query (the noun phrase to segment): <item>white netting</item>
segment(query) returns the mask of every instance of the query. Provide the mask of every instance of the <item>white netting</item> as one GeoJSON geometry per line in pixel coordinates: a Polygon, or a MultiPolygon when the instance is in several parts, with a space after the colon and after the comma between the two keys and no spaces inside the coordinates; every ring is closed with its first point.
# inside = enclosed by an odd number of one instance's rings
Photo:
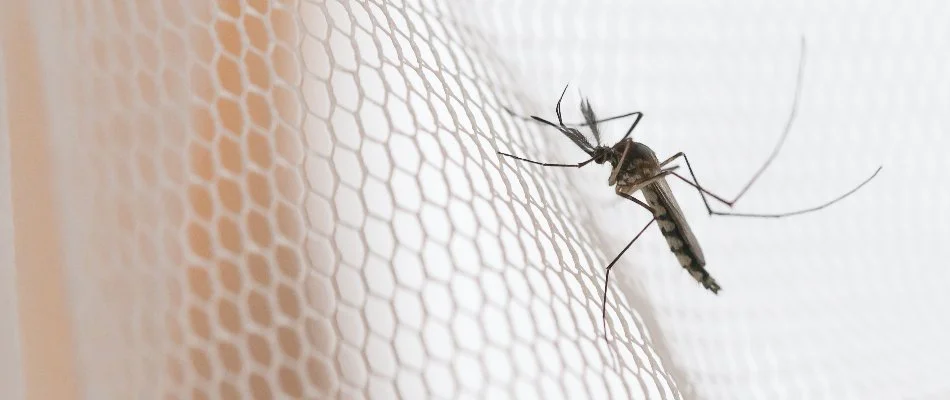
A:
{"type": "MultiPolygon", "coordinates": [[[[31,48],[42,80],[35,86],[48,122],[44,132],[9,132],[11,152],[23,146],[25,133],[48,139],[56,197],[49,251],[62,255],[72,327],[60,338],[74,344],[79,384],[84,398],[704,398],[912,398],[949,396],[944,335],[950,320],[945,282],[950,191],[934,185],[942,175],[947,78],[950,8],[942,3],[823,1],[766,5],[753,2],[497,1],[266,1],[52,0],[35,3],[24,16],[31,48]],[[739,208],[750,211],[782,211],[819,203],[856,184],[883,162],[886,170],[866,190],[822,213],[781,220],[709,219],[696,192],[673,183],[723,293],[717,297],[701,289],[678,265],[654,228],[618,263],[608,298],[609,343],[603,339],[600,316],[604,266],[649,219],[639,208],[613,195],[603,166],[579,170],[536,167],[497,157],[498,150],[550,162],[582,162],[583,154],[555,131],[509,117],[501,108],[550,117],[563,84],[573,84],[565,103],[566,119],[577,120],[577,88],[589,96],[600,117],[641,109],[647,115],[634,135],[663,157],[685,150],[704,185],[729,197],[766,158],[791,108],[801,35],[810,43],[798,120],[783,153],[739,208]]],[[[23,182],[30,164],[13,158],[11,176],[23,182]]],[[[621,121],[603,125],[609,142],[626,130],[621,121]]],[[[37,385],[36,364],[24,362],[25,386],[37,385]]],[[[0,217],[23,212],[16,200],[0,217]]],[[[17,249],[28,255],[36,246],[17,241],[17,249]]],[[[20,312],[33,312],[21,297],[20,312]]],[[[25,345],[25,360],[38,357],[25,345]]]]}

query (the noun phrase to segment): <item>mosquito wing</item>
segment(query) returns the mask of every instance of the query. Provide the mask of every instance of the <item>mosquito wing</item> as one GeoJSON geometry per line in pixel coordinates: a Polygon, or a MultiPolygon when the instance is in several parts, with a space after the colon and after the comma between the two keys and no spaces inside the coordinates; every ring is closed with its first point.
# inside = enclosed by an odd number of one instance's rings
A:
{"type": "Polygon", "coordinates": [[[661,230],[671,249],[676,255],[683,267],[688,269],[705,267],[704,255],[698,241],[691,230],[682,211],[665,179],[661,178],[642,189],[643,194],[649,205],[656,210],[656,217],[659,223],[661,230]]]}

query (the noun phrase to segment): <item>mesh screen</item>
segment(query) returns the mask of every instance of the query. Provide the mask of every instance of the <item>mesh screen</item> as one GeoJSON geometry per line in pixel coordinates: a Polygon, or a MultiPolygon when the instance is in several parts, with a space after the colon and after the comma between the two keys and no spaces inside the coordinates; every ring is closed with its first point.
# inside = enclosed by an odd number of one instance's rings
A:
{"type": "MultiPolygon", "coordinates": [[[[45,85],[68,290],[84,398],[704,398],[940,398],[949,394],[947,333],[946,248],[949,191],[930,184],[942,173],[946,96],[950,7],[938,2],[840,1],[766,5],[747,1],[640,3],[616,1],[208,1],[80,0],[36,5],[31,12],[45,85]],[[696,192],[673,184],[723,292],[718,298],[703,290],[679,267],[654,227],[617,265],[608,294],[608,342],[600,322],[604,267],[650,218],[607,188],[607,168],[547,169],[497,157],[498,150],[549,162],[580,162],[585,156],[556,132],[508,116],[501,107],[552,118],[555,99],[567,82],[566,119],[577,120],[578,87],[602,117],[640,109],[647,114],[633,138],[651,145],[662,158],[685,150],[704,185],[730,198],[764,160],[789,116],[802,35],[809,43],[799,118],[782,155],[739,207],[747,211],[784,211],[819,203],[846,190],[884,163],[884,174],[863,192],[821,213],[780,220],[709,219],[696,192]]],[[[608,142],[623,135],[623,121],[603,125],[608,142]]]]}

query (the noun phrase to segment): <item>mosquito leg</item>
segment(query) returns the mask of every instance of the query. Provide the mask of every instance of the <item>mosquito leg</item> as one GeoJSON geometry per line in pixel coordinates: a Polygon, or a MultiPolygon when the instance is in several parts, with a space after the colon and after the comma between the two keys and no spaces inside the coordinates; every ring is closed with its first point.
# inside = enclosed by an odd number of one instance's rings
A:
{"type": "MultiPolygon", "coordinates": [[[[562,127],[577,127],[595,125],[601,123],[637,115],[637,123],[642,116],[642,112],[636,111],[610,117],[590,122],[564,124],[561,111],[561,105],[569,85],[568,83],[563,90],[556,105],[555,110],[559,125],[562,127]]],[[[538,118],[522,116],[514,112],[513,110],[506,106],[501,106],[505,111],[513,117],[528,121],[532,120],[542,122],[538,118]]]]}
{"type": "Polygon", "coordinates": [[[660,163],[661,168],[681,157],[685,160],[687,167],[692,178],[696,182],[693,186],[698,189],[702,198],[704,204],[709,214],[712,215],[715,213],[712,209],[706,197],[707,194],[731,208],[732,208],[736,200],[728,201],[719,196],[701,188],[703,187],[699,183],[688,159],[684,152],[680,152],[660,163]]]}
{"type": "MultiPolygon", "coordinates": [[[[678,169],[678,165],[670,168],[664,169],[652,177],[637,181],[627,185],[623,188],[625,192],[630,193],[634,193],[639,190],[643,187],[651,184],[659,180],[664,178],[668,175],[673,174],[676,169],[678,169]]],[[[620,191],[619,186],[617,194],[623,196],[620,191]]]]}
{"type": "Polygon", "coordinates": [[[739,192],[731,201],[725,199],[701,188],[697,179],[685,154],[680,152],[661,163],[661,167],[682,156],[685,159],[691,175],[696,184],[694,186],[700,189],[705,206],[711,215],[715,214],[710,207],[705,194],[707,194],[731,208],[751,187],[759,178],[777,156],[784,144],[790,132],[797,113],[798,104],[802,88],[803,74],[805,63],[805,51],[806,49],[804,37],[801,41],[801,50],[796,80],[796,86],[792,104],[792,107],[783,132],[768,158],[739,192]]]}
{"type": "MultiPolygon", "coordinates": [[[[619,118],[629,116],[636,115],[636,118],[629,128],[625,134],[620,140],[626,139],[633,131],[643,116],[643,112],[635,112],[612,118],[619,118]]],[[[564,125],[563,122],[559,122],[561,126],[556,125],[551,122],[547,121],[542,118],[535,116],[531,116],[530,119],[542,124],[548,125],[562,130],[563,131],[566,129],[571,129],[568,125],[564,125]]],[[[586,124],[574,124],[574,126],[582,126],[586,124]]],[[[596,123],[599,121],[595,121],[595,125],[596,123]]]]}
{"type": "MultiPolygon", "coordinates": [[[[636,115],[642,115],[641,111],[636,111],[605,118],[594,121],[594,124],[598,124],[611,121],[625,118],[636,115]]],[[[524,121],[537,122],[536,120],[529,116],[519,115],[510,108],[506,106],[502,106],[503,110],[513,117],[524,121]]],[[[571,127],[581,127],[591,125],[590,123],[586,122],[580,123],[565,123],[564,126],[571,127]]]]}
{"type": "Polygon", "coordinates": [[[639,119],[643,113],[639,111],[634,111],[636,112],[631,112],[614,116],[601,119],[597,120],[592,123],[585,122],[581,123],[568,124],[568,126],[585,126],[597,124],[625,118],[636,115],[639,119]]]}
{"type": "Polygon", "coordinates": [[[726,200],[722,197],[702,187],[699,183],[689,161],[684,152],[680,152],[661,163],[661,167],[670,163],[681,156],[685,161],[692,180],[686,178],[669,169],[670,173],[698,190],[710,216],[711,215],[764,218],[777,218],[797,215],[820,210],[833,204],[851,195],[872,180],[880,171],[882,167],[879,167],[873,174],[851,190],[825,203],[812,207],[790,212],[769,214],[747,213],[723,212],[716,211],[711,208],[705,195],[707,195],[731,208],[737,201],[738,197],[730,201],[726,200]]]}
{"type": "Polygon", "coordinates": [[[624,136],[619,140],[622,140],[627,139],[631,134],[642,118],[644,114],[637,112],[639,113],[633,113],[637,115],[634,121],[628,129],[624,136]]]}
{"type": "MultiPolygon", "coordinates": [[[[798,69],[795,94],[793,100],[792,108],[784,130],[778,142],[770,155],[749,181],[731,201],[726,200],[703,189],[701,193],[708,194],[723,203],[731,207],[741,198],[758,179],[778,154],[789,134],[797,112],[797,105],[800,98],[805,60],[805,42],[803,37],[801,44],[801,52],[798,69]]],[[[661,163],[661,167],[682,156],[685,159],[693,179],[697,184],[694,186],[700,187],[698,180],[694,174],[688,159],[684,153],[680,152],[661,163]]],[[[713,213],[709,206],[707,199],[703,195],[703,199],[707,209],[711,214],[713,213]]]]}
{"type": "Polygon", "coordinates": [[[547,163],[541,162],[528,159],[512,155],[507,153],[501,152],[497,152],[498,154],[506,156],[517,160],[548,167],[574,167],[579,168],[584,166],[593,161],[594,159],[592,158],[582,162],[574,164],[569,164],[547,163]]]}
{"type": "Polygon", "coordinates": [[[745,194],[764,172],[777,156],[784,144],[790,132],[797,113],[799,99],[801,95],[805,61],[806,45],[804,37],[802,37],[799,64],[796,79],[796,86],[791,109],[782,134],[769,156],[763,164],[743,187],[732,201],[734,203],[745,194]]]}
{"type": "MultiPolygon", "coordinates": [[[[819,205],[795,211],[782,213],[770,214],[746,213],[724,212],[715,211],[708,208],[710,215],[743,217],[764,218],[777,218],[803,214],[820,210],[840,201],[856,192],[876,177],[882,168],[879,166],[872,175],[850,190],[829,201],[819,205]]],[[[708,194],[721,201],[725,202],[715,195],[700,186],[696,183],[672,171],[670,173],[700,191],[701,194],[708,194]]]]}
{"type": "Polygon", "coordinates": [[[557,119],[558,117],[558,122],[562,128],[563,127],[564,127],[561,110],[561,104],[569,84],[567,85],[566,85],[560,96],[555,108],[557,119]]]}
{"type": "Polygon", "coordinates": [[[652,207],[640,200],[633,196],[618,190],[616,193],[620,196],[637,204],[651,212],[651,215],[655,215],[655,211],[652,207]]]}
{"type": "Polygon", "coordinates": [[[608,185],[615,185],[618,175],[624,164],[628,155],[632,142],[627,141],[624,150],[617,164],[613,170],[608,180],[608,185]]]}
{"type": "MultiPolygon", "coordinates": [[[[622,256],[632,245],[656,220],[654,216],[647,225],[642,228],[634,237],[606,267],[604,295],[602,305],[602,317],[605,340],[608,340],[607,335],[606,310],[606,306],[609,283],[609,275],[612,268],[622,256]]],[[[650,211],[651,215],[655,215],[654,212],[653,208],[632,196],[625,193],[618,192],[617,194],[632,201],[650,211]]]]}

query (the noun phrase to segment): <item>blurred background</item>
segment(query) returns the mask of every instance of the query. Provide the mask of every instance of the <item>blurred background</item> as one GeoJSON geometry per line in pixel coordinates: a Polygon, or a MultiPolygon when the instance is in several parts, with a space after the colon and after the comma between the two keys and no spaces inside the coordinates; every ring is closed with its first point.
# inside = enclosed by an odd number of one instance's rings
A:
{"type": "MultiPolygon", "coordinates": [[[[950,92],[950,6],[941,1],[649,2],[608,1],[64,0],[0,1],[0,388],[4,399],[206,399],[335,398],[948,399],[950,297],[947,293],[950,190],[943,187],[950,92]],[[777,220],[709,218],[695,190],[670,181],[723,291],[713,297],[680,268],[656,227],[649,229],[614,269],[607,297],[608,333],[600,326],[604,267],[650,218],[607,186],[607,166],[557,170],[498,158],[500,150],[547,162],[578,163],[586,156],[558,132],[511,117],[501,107],[553,119],[556,98],[568,82],[564,119],[580,120],[577,105],[583,94],[601,116],[644,111],[634,139],[650,145],[662,159],[684,150],[705,187],[730,199],[767,158],[791,113],[803,37],[807,46],[797,117],[783,151],[736,209],[747,212],[783,212],[819,204],[849,189],[883,165],[882,174],[854,196],[817,213],[777,220]]],[[[601,128],[607,142],[618,140],[628,126],[612,121],[601,128]]]]}

